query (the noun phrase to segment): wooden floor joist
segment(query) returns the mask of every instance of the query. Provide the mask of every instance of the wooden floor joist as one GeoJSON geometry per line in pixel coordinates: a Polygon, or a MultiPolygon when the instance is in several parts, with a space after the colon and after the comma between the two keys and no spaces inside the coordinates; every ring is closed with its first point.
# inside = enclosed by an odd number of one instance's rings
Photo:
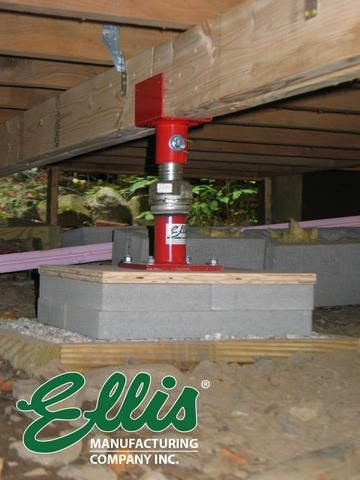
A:
{"type": "MultiPolygon", "coordinates": [[[[358,0],[322,2],[316,16],[308,20],[305,16],[303,0],[267,2],[260,0],[244,0],[230,11],[215,19],[201,24],[158,47],[145,51],[127,62],[129,83],[127,98],[121,96],[120,76],[112,69],[61,94],[56,101],[51,99],[0,126],[0,174],[58,161],[100,148],[150,135],[152,130],[134,128],[134,101],[133,90],[135,84],[160,72],[165,73],[165,116],[216,116],[233,112],[358,78],[360,74],[360,32],[358,26],[358,0]]],[[[343,148],[358,148],[357,138],[344,137],[343,148]]],[[[0,33],[8,43],[10,53],[14,45],[6,35],[6,30],[0,33]]],[[[99,55],[96,51],[86,46],[90,55],[99,55]]],[[[78,58],[80,53],[72,52],[78,58]]]]}

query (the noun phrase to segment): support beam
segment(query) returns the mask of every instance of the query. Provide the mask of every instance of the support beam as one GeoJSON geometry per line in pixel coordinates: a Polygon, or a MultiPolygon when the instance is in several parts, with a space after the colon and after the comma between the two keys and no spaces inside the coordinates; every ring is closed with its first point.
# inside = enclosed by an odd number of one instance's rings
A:
{"type": "Polygon", "coordinates": [[[301,220],[302,210],[302,192],[303,180],[302,175],[293,175],[291,176],[277,176],[272,179],[271,195],[272,217],[272,222],[277,223],[286,222],[292,219],[299,221],[301,220]]]}
{"type": "Polygon", "coordinates": [[[59,94],[59,90],[48,89],[30,88],[14,87],[4,86],[0,86],[0,108],[18,109],[25,110],[30,108],[40,103],[59,94]]]}
{"type": "Polygon", "coordinates": [[[54,61],[40,60],[11,57],[0,57],[0,85],[40,88],[45,88],[65,90],[78,84],[107,70],[107,67],[95,65],[77,64],[54,61]]]}
{"type": "Polygon", "coordinates": [[[19,111],[16,109],[0,109],[0,124],[4,123],[9,120],[13,118],[19,114],[19,111]]]}
{"type": "MultiPolygon", "coordinates": [[[[57,161],[99,148],[125,142],[151,134],[152,130],[135,128],[133,86],[138,82],[160,72],[166,74],[164,114],[170,116],[215,116],[237,111],[353,79],[360,76],[360,32],[358,28],[358,0],[322,2],[318,15],[310,20],[304,20],[304,0],[266,2],[259,0],[245,0],[241,4],[217,19],[193,28],[160,47],[146,51],[127,62],[129,76],[128,97],[121,97],[120,75],[111,70],[60,95],[57,101],[51,99],[25,113],[23,118],[2,137],[0,149],[7,151],[3,144],[7,145],[17,137],[17,144],[27,146],[13,151],[0,160],[14,170],[57,161]]],[[[343,134],[341,146],[345,148],[359,148],[358,136],[347,134],[343,134]]],[[[303,145],[319,145],[315,138],[303,145]]]]}
{"type": "Polygon", "coordinates": [[[53,225],[58,225],[58,197],[59,175],[59,168],[55,166],[51,166],[53,167],[48,168],[47,191],[47,204],[46,219],[48,224],[53,225]]]}
{"type": "Polygon", "coordinates": [[[323,112],[331,112],[346,113],[350,112],[355,113],[360,113],[360,90],[358,89],[341,88],[338,90],[332,90],[317,95],[313,95],[306,97],[302,97],[298,99],[290,100],[281,105],[285,108],[298,109],[303,110],[323,112]]]}
{"type": "MultiPolygon", "coordinates": [[[[287,156],[292,157],[319,158],[341,160],[350,160],[359,161],[359,154],[358,150],[349,150],[345,149],[307,146],[279,145],[275,145],[260,143],[251,143],[241,142],[239,138],[232,142],[228,141],[224,142],[210,139],[208,140],[195,140],[190,132],[189,152],[201,152],[232,153],[262,155],[273,155],[279,157],[287,156]]],[[[144,156],[149,144],[145,140],[131,143],[131,155],[136,156],[144,156]]],[[[125,154],[124,152],[129,151],[129,147],[125,145],[121,145],[103,150],[97,154],[113,156],[125,154]]],[[[262,138],[261,136],[257,141],[259,142],[262,138]]]]}
{"type": "Polygon", "coordinates": [[[360,134],[360,115],[358,114],[311,111],[293,110],[286,109],[279,106],[279,108],[263,108],[257,110],[229,116],[221,119],[221,124],[266,127],[277,128],[275,127],[298,129],[337,132],[355,133],[360,134]]]}
{"type": "Polygon", "coordinates": [[[183,0],[179,2],[156,0],[149,2],[142,0],[96,0],[84,0],[78,3],[71,0],[0,0],[0,9],[17,12],[32,13],[39,15],[49,15],[57,17],[63,17],[76,18],[82,21],[91,20],[104,23],[109,22],[114,23],[163,28],[173,28],[183,30],[222,13],[239,3],[239,0],[183,0]]]}
{"type": "MultiPolygon", "coordinates": [[[[110,55],[103,43],[102,36],[102,25],[65,19],[58,19],[0,12],[0,54],[5,55],[77,62],[112,66],[112,61],[110,55]]],[[[122,27],[121,32],[121,41],[125,58],[132,58],[147,48],[161,44],[174,36],[177,32],[164,31],[134,27],[122,27]]]]}

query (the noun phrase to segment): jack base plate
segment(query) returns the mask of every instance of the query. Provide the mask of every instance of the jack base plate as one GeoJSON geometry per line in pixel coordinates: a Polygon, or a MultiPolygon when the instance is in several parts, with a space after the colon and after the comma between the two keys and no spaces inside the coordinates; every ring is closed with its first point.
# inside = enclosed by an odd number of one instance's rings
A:
{"type": "Polygon", "coordinates": [[[119,268],[139,270],[156,271],[186,271],[190,272],[197,271],[201,272],[202,271],[206,272],[211,271],[221,271],[225,268],[220,265],[193,264],[154,264],[132,263],[125,263],[121,262],[118,264],[119,268]]]}

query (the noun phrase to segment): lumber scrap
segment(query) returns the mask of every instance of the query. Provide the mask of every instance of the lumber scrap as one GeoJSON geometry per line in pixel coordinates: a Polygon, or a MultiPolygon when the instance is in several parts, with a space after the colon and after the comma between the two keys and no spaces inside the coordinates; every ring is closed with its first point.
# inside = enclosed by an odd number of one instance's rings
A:
{"type": "Polygon", "coordinates": [[[316,280],[316,274],[310,273],[292,273],[260,272],[256,273],[236,270],[227,270],[216,272],[202,272],[152,271],[125,269],[120,269],[116,266],[104,265],[84,265],[80,267],[68,265],[48,265],[40,268],[40,274],[44,276],[49,276],[75,279],[92,282],[103,283],[152,284],[164,283],[181,284],[278,284],[314,284],[316,280]]]}
{"type": "Polygon", "coordinates": [[[360,71],[360,41],[358,1],[354,0],[323,2],[316,17],[305,21],[303,0],[268,2],[261,0],[246,0],[215,20],[203,23],[179,35],[169,42],[144,52],[127,62],[129,76],[128,97],[121,97],[120,77],[113,69],[60,95],[57,101],[49,100],[27,112],[18,121],[17,142],[28,147],[22,148],[19,157],[5,148],[12,139],[7,126],[0,144],[0,149],[7,153],[0,166],[0,174],[57,161],[99,148],[150,135],[152,130],[134,128],[134,84],[161,72],[165,74],[165,103],[164,114],[170,116],[216,116],[253,107],[272,101],[358,78],[360,71]]]}
{"type": "Polygon", "coordinates": [[[78,369],[82,370],[126,363],[132,360],[142,363],[169,363],[194,364],[202,361],[252,363],[258,358],[264,357],[269,358],[286,358],[295,353],[323,353],[335,351],[357,351],[359,347],[359,340],[355,338],[341,339],[342,338],[324,339],[313,338],[304,340],[292,339],[277,340],[273,339],[254,339],[207,341],[184,341],[128,342],[72,344],[62,344],[61,349],[61,361],[67,369],[78,369]]]}
{"type": "Polygon", "coordinates": [[[14,368],[24,370],[27,374],[31,376],[35,374],[38,368],[46,364],[55,359],[59,359],[61,355],[61,345],[59,344],[49,342],[27,335],[22,335],[3,328],[2,329],[0,324],[0,356],[11,363],[14,368]]]}

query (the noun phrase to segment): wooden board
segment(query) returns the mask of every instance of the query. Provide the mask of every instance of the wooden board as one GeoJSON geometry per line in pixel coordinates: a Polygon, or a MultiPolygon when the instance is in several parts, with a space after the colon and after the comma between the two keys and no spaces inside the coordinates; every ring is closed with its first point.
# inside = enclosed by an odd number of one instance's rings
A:
{"type": "Polygon", "coordinates": [[[71,0],[1,0],[0,9],[43,15],[76,18],[82,21],[87,20],[93,20],[105,23],[112,23],[129,24],[152,27],[185,29],[193,25],[224,12],[239,2],[239,0],[183,0],[179,2],[174,2],[170,0],[154,0],[147,2],[140,0],[91,0],[85,0],[75,2],[71,0]]]}
{"type": "Polygon", "coordinates": [[[356,338],[344,337],[296,339],[246,339],[211,341],[171,341],[117,342],[63,343],[54,343],[38,339],[28,335],[22,335],[0,327],[0,355],[7,360],[15,367],[23,370],[30,375],[38,375],[39,368],[54,360],[61,360],[62,365],[61,370],[69,370],[82,371],[110,366],[118,367],[130,361],[135,361],[140,364],[153,363],[165,363],[178,365],[184,367],[189,367],[202,361],[252,363],[258,358],[286,358],[297,353],[318,354],[339,351],[359,351],[360,345],[360,340],[356,338]]]}
{"type": "Polygon", "coordinates": [[[69,63],[54,61],[9,57],[0,57],[0,85],[39,88],[45,88],[65,90],[78,84],[107,70],[109,68],[104,66],[69,63]]]}
{"type": "MultiPolygon", "coordinates": [[[[102,35],[102,25],[67,19],[57,19],[2,12],[0,10],[0,54],[6,55],[78,62],[111,66],[113,64],[110,55],[103,42],[102,35]]],[[[136,27],[122,27],[121,32],[121,43],[126,60],[150,47],[158,45],[173,37],[177,32],[149,29],[144,29],[136,27]]]]}
{"type": "Polygon", "coordinates": [[[166,283],[183,284],[210,284],[214,283],[221,284],[314,284],[316,280],[316,274],[310,273],[303,273],[245,272],[234,270],[228,270],[217,272],[169,272],[165,271],[159,272],[121,269],[115,266],[99,266],[48,266],[40,267],[39,273],[43,276],[51,276],[63,278],[68,278],[101,283],[120,283],[141,284],[145,283],[158,284],[166,283]]]}
{"type": "Polygon", "coordinates": [[[246,339],[215,341],[174,341],[105,343],[67,344],[61,345],[61,361],[67,369],[81,370],[122,364],[132,360],[141,364],[146,363],[168,363],[186,365],[191,365],[206,360],[216,362],[227,362],[252,363],[258,358],[264,357],[271,358],[286,358],[295,353],[304,353],[313,354],[337,351],[359,351],[359,339],[353,338],[330,338],[324,339],[310,338],[308,339],[285,339],[281,340],[271,339],[246,339]]]}
{"type": "Polygon", "coordinates": [[[59,90],[47,89],[30,88],[14,87],[4,86],[0,86],[0,108],[19,109],[25,110],[31,108],[31,107],[44,101],[49,98],[53,97],[59,93],[59,90]]]}
{"type": "Polygon", "coordinates": [[[21,335],[5,329],[0,328],[0,356],[11,363],[14,368],[24,370],[27,374],[31,376],[35,374],[39,367],[45,365],[51,361],[56,359],[60,359],[61,353],[61,345],[59,344],[47,342],[28,335],[21,335]]]}
{"type": "MultiPolygon", "coordinates": [[[[3,171],[2,165],[18,170],[25,167],[51,163],[102,147],[124,142],[152,134],[152,130],[134,128],[134,84],[159,72],[164,72],[166,77],[165,94],[165,116],[215,116],[241,110],[356,78],[360,76],[360,32],[358,28],[358,0],[322,2],[318,15],[310,20],[304,20],[304,0],[266,2],[259,0],[244,0],[241,4],[215,20],[197,26],[158,47],[147,51],[128,61],[129,92],[126,98],[121,97],[119,76],[113,69],[62,94],[57,102],[48,101],[25,114],[21,126],[19,143],[28,146],[20,152],[20,159],[0,145],[0,149],[7,151],[6,157],[0,159],[0,175],[3,171]]],[[[359,148],[358,135],[334,133],[343,136],[332,140],[331,148],[359,148]]],[[[324,139],[319,140],[315,131],[310,142],[304,139],[301,144],[327,147],[324,139]]],[[[15,39],[7,37],[6,30],[0,33],[0,44],[13,48],[15,39]]],[[[86,43],[86,55],[96,56],[96,48],[90,50],[86,43]]],[[[238,127],[243,129],[236,134],[238,140],[247,127],[238,127]]],[[[1,140],[2,144],[9,144],[6,134],[1,140]]],[[[71,54],[78,59],[80,55],[73,48],[71,54]]],[[[61,54],[72,49],[61,46],[61,54]]],[[[66,37],[72,41],[74,34],[67,32],[66,37]]],[[[41,49],[46,42],[45,37],[39,42],[41,49]]],[[[234,141],[234,135],[227,140],[234,141]]],[[[52,39],[55,30],[51,29],[52,39]]],[[[134,42],[134,31],[131,36],[134,42]]]]}

